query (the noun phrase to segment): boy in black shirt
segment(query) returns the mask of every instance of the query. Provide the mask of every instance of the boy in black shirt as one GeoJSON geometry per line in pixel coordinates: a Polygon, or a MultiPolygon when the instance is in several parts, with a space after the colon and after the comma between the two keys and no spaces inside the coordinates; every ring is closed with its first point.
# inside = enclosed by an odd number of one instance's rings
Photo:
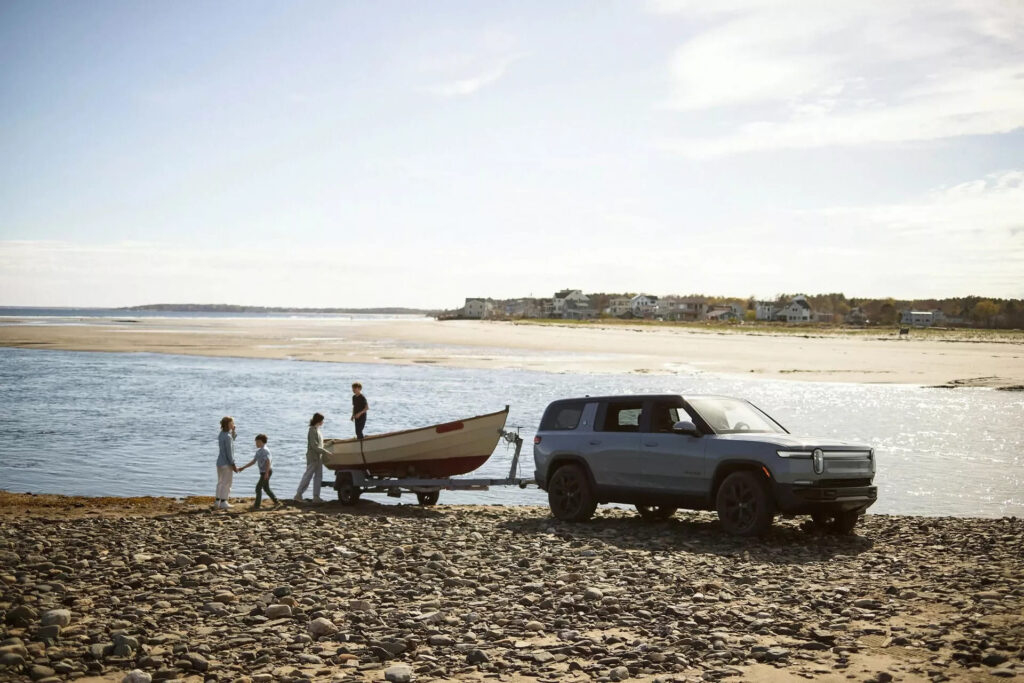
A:
{"type": "Polygon", "coordinates": [[[366,414],[368,410],[368,403],[366,397],[362,395],[362,385],[357,382],[352,384],[353,395],[352,400],[353,407],[351,420],[355,423],[356,435],[358,439],[363,439],[363,431],[366,420],[366,414]]]}

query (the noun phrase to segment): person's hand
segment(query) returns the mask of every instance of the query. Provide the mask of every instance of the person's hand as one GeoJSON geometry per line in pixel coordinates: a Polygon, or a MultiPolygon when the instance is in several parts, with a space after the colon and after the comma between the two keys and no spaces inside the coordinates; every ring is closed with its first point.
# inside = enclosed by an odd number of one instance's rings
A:
{"type": "Polygon", "coordinates": [[[350,419],[350,421],[354,421],[356,419],[355,416],[352,416],[350,419]]]}
{"type": "Polygon", "coordinates": [[[240,469],[239,469],[236,464],[234,467],[233,465],[234,472],[236,473],[240,472],[240,469]]]}

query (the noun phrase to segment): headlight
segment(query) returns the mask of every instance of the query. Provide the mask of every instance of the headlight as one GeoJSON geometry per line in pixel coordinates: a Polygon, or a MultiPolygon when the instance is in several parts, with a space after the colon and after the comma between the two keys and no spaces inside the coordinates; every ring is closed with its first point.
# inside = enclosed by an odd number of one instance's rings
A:
{"type": "Polygon", "coordinates": [[[812,456],[812,452],[804,450],[777,450],[777,455],[782,458],[805,459],[810,459],[812,456]]]}
{"type": "Polygon", "coordinates": [[[817,474],[822,474],[824,467],[824,455],[822,449],[815,449],[812,454],[813,466],[814,472],[817,474]]]}

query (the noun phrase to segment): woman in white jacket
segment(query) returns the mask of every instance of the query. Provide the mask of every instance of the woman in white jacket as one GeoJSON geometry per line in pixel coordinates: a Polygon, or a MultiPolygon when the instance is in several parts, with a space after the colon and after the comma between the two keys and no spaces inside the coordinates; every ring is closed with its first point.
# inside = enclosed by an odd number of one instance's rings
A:
{"type": "Polygon", "coordinates": [[[313,502],[318,503],[324,502],[320,496],[320,492],[322,480],[322,456],[331,454],[323,446],[323,439],[320,429],[325,419],[324,415],[318,412],[313,415],[310,421],[307,439],[306,469],[300,481],[294,500],[302,503],[302,495],[309,485],[311,478],[313,482],[313,502]]]}

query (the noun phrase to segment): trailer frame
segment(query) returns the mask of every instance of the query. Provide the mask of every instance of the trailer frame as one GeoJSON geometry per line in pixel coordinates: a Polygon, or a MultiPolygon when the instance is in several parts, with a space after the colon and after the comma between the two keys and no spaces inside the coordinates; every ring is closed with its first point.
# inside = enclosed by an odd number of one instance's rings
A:
{"type": "Polygon", "coordinates": [[[324,482],[322,486],[334,488],[342,505],[355,505],[363,493],[384,493],[388,496],[398,498],[405,492],[414,492],[420,505],[428,506],[436,504],[441,490],[463,490],[486,491],[492,486],[517,486],[522,489],[536,482],[533,478],[516,477],[524,439],[518,434],[519,426],[514,430],[498,429],[499,438],[516,446],[507,478],[466,478],[458,477],[436,478],[412,477],[389,477],[372,475],[364,469],[354,468],[340,468],[335,471],[334,482],[324,482]]]}

